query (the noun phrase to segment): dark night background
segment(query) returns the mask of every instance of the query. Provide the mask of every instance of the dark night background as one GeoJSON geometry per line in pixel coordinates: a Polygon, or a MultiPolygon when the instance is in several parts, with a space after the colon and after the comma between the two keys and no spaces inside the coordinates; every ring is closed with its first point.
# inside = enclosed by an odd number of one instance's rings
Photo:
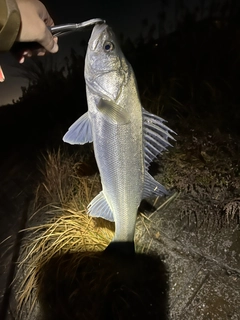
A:
{"type": "MultiPolygon", "coordinates": [[[[84,21],[88,19],[100,17],[106,20],[118,36],[123,51],[134,69],[139,87],[140,96],[144,107],[154,113],[159,114],[168,120],[171,127],[179,134],[184,131],[189,132],[196,123],[202,132],[216,129],[226,133],[230,132],[236,134],[239,128],[239,105],[240,101],[239,90],[239,51],[240,47],[239,10],[240,6],[238,1],[180,1],[122,1],[117,2],[109,1],[81,2],[72,0],[68,2],[44,1],[56,24],[84,21]]],[[[25,154],[31,154],[30,149],[43,149],[47,146],[58,146],[62,144],[62,137],[71,123],[87,110],[84,76],[84,61],[87,44],[92,29],[59,38],[60,51],[56,54],[27,60],[23,65],[19,65],[9,53],[1,55],[1,65],[5,71],[6,81],[0,85],[0,127],[2,151],[6,156],[10,149],[25,154]],[[4,106],[4,100],[12,104],[4,106]],[[16,87],[20,91],[16,97],[16,87]]]]}
{"type": "MultiPolygon", "coordinates": [[[[117,34],[123,51],[134,69],[139,87],[140,96],[144,107],[154,113],[159,114],[168,120],[171,127],[179,134],[184,131],[189,132],[195,124],[203,131],[221,130],[220,132],[237,134],[239,130],[239,78],[240,31],[239,20],[239,1],[220,0],[198,1],[130,1],[101,1],[88,2],[72,0],[68,2],[64,1],[44,1],[56,24],[84,21],[93,18],[104,18],[117,34]]],[[[1,63],[6,76],[6,81],[0,84],[0,127],[2,151],[5,155],[12,150],[17,150],[26,156],[26,153],[31,154],[30,150],[61,145],[63,135],[71,123],[87,110],[84,76],[84,61],[87,44],[92,29],[59,38],[59,52],[54,55],[49,54],[44,57],[28,59],[23,65],[19,65],[9,53],[1,55],[1,63]]]]}
{"type": "MultiPolygon", "coordinates": [[[[163,2],[154,0],[148,1],[107,1],[82,1],[72,0],[71,2],[61,1],[52,1],[47,0],[43,1],[54,20],[55,24],[69,23],[72,22],[80,22],[94,18],[102,18],[106,20],[108,24],[112,26],[115,31],[119,33],[122,32],[134,39],[139,36],[142,28],[142,20],[147,18],[150,22],[150,24],[154,23],[157,24],[159,20],[158,18],[158,14],[164,7],[163,2]]],[[[21,84],[26,85],[28,81],[20,79],[19,78],[18,70],[19,66],[16,61],[12,58],[11,54],[5,54],[0,57],[1,64],[4,70],[6,77],[5,83],[2,83],[0,89],[0,106],[6,103],[11,103],[13,98],[16,99],[21,93],[20,88],[21,84]]],[[[59,64],[63,64],[63,57],[69,53],[70,47],[74,47],[77,51],[82,51],[80,45],[83,40],[87,42],[90,35],[91,29],[84,31],[74,35],[69,35],[65,38],[61,38],[59,41],[60,45],[60,52],[51,58],[59,64]]],[[[173,3],[167,6],[170,14],[166,22],[166,28],[170,30],[174,27],[172,12],[173,3]]]]}
{"type": "MultiPolygon", "coordinates": [[[[154,38],[159,39],[167,35],[174,33],[185,20],[201,21],[209,19],[220,19],[230,19],[238,13],[240,5],[237,0],[231,1],[217,0],[213,1],[199,0],[192,1],[188,0],[183,1],[177,0],[167,1],[163,0],[115,1],[81,1],[73,0],[68,2],[64,1],[53,1],[45,0],[44,2],[56,24],[75,22],[79,22],[98,17],[105,19],[110,26],[119,34],[123,34],[128,37],[136,44],[137,40],[141,33],[145,35],[151,29],[154,38]]],[[[22,93],[20,87],[27,86],[28,81],[20,76],[22,67],[14,59],[11,54],[1,54],[0,61],[6,76],[6,81],[0,85],[0,106],[9,103],[18,98],[22,93]]],[[[63,61],[64,56],[68,55],[71,46],[78,52],[83,52],[81,44],[83,41],[87,42],[90,35],[90,31],[85,31],[78,34],[70,35],[59,40],[60,45],[60,49],[59,53],[51,57],[58,65],[64,65],[66,61],[63,61]]],[[[185,27],[191,30],[193,25],[188,23],[185,27]]],[[[193,39],[188,39],[190,46],[193,39]]],[[[25,69],[29,65],[25,62],[25,69]]],[[[161,64],[166,64],[162,60],[161,64]]],[[[204,46],[208,44],[201,43],[204,46]]]]}
{"type": "MultiPolygon", "coordinates": [[[[68,2],[62,2],[44,1],[56,24],[71,22],[80,22],[88,19],[100,17],[106,20],[118,35],[122,49],[132,65],[135,72],[143,105],[148,109],[166,118],[179,134],[179,119],[184,120],[188,127],[194,118],[199,126],[201,122],[210,128],[214,126],[220,130],[237,132],[239,120],[239,51],[240,47],[239,26],[239,5],[238,1],[177,1],[122,1],[117,2],[109,1],[81,2],[72,0],[68,2]]],[[[2,106],[0,112],[2,146],[7,149],[14,145],[16,149],[41,147],[61,144],[61,138],[70,124],[86,110],[85,85],[83,74],[85,53],[91,29],[59,38],[60,51],[56,54],[29,60],[20,66],[9,53],[1,55],[1,64],[6,74],[6,81],[0,85],[0,104],[13,103],[12,105],[2,106]]]]}

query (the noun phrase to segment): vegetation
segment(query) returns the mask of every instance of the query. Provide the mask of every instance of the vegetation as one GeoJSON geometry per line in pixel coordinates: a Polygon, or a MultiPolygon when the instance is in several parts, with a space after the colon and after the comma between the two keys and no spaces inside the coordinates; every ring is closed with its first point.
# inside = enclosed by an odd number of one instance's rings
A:
{"type": "MultiPolygon", "coordinates": [[[[92,171],[92,167],[89,166],[89,158],[87,154],[83,156],[83,152],[78,152],[71,156],[67,152],[59,149],[57,152],[48,152],[43,158],[41,169],[42,175],[42,181],[37,187],[36,195],[27,229],[21,231],[25,233],[25,243],[23,247],[16,280],[18,296],[18,314],[22,316],[22,312],[27,309],[27,319],[31,319],[37,307],[37,296],[41,293],[39,287],[45,276],[43,269],[50,264],[52,260],[63,261],[69,254],[71,257],[66,270],[65,268],[66,275],[62,275],[57,280],[61,282],[64,277],[69,277],[69,281],[73,282],[73,277],[81,261],[90,255],[93,259],[93,253],[103,251],[110,242],[114,234],[114,224],[105,220],[98,218],[93,218],[87,215],[87,206],[94,196],[98,194],[101,189],[99,174],[92,171]]],[[[138,251],[146,251],[146,245],[140,244],[139,239],[145,225],[143,221],[144,217],[139,217],[136,235],[138,251]]],[[[57,264],[54,268],[54,274],[58,270],[59,266],[57,264]]],[[[48,286],[51,287],[51,280],[48,278],[48,286]]]]}

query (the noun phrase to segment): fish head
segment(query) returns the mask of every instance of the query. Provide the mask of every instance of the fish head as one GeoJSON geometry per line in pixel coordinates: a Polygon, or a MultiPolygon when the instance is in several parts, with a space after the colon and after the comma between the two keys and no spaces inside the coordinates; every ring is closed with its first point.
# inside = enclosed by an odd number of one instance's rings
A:
{"type": "Polygon", "coordinates": [[[92,32],[88,45],[85,61],[85,70],[84,72],[86,84],[89,90],[100,97],[106,99],[116,101],[120,95],[123,88],[127,81],[129,70],[129,64],[125,58],[114,33],[110,27],[104,23],[102,24],[96,24],[92,32]]]}

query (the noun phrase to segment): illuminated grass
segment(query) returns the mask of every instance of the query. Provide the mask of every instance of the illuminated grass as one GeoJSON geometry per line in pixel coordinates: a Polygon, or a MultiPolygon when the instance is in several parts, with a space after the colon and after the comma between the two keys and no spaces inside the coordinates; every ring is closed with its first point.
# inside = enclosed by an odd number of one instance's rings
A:
{"type": "MultiPolygon", "coordinates": [[[[21,231],[26,233],[24,245],[22,249],[21,259],[16,277],[17,285],[17,290],[18,312],[21,316],[22,311],[28,306],[29,319],[36,306],[39,281],[39,274],[43,266],[47,264],[51,259],[66,254],[72,254],[76,257],[75,266],[71,264],[70,268],[74,269],[85,252],[94,252],[103,251],[110,242],[114,234],[114,224],[101,218],[93,218],[87,215],[87,206],[94,196],[101,190],[100,180],[98,174],[88,177],[79,176],[79,167],[84,162],[76,162],[76,156],[67,156],[59,150],[56,152],[48,152],[44,159],[44,168],[41,169],[43,176],[43,182],[37,187],[36,197],[33,207],[33,213],[29,220],[30,225],[27,229],[21,231]]],[[[137,227],[136,238],[140,238],[140,228],[137,227]]],[[[139,216],[140,223],[145,219],[139,216]]]]}

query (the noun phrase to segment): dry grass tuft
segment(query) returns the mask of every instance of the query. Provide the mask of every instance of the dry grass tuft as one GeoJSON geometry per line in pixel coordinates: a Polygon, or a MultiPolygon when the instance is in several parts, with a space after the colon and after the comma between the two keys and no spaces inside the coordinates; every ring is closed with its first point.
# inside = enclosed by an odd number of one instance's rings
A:
{"type": "Polygon", "coordinates": [[[42,173],[43,179],[42,183],[38,186],[36,194],[35,207],[50,203],[59,204],[63,206],[73,201],[77,208],[82,209],[91,198],[94,185],[100,190],[100,181],[95,177],[87,178],[79,175],[79,169],[84,163],[89,161],[84,153],[80,154],[69,155],[67,151],[59,148],[58,151],[47,151],[46,155],[43,155],[43,158],[41,162],[40,172],[42,173]]]}
{"type": "Polygon", "coordinates": [[[105,249],[113,237],[114,231],[114,224],[102,219],[95,219],[87,215],[87,206],[91,200],[100,190],[100,179],[96,174],[91,177],[82,177],[78,175],[79,167],[83,162],[76,162],[77,155],[71,156],[58,150],[57,152],[48,152],[44,159],[44,166],[41,170],[43,175],[43,180],[37,189],[35,201],[33,205],[33,213],[29,220],[29,225],[27,229],[22,231],[26,233],[25,242],[22,251],[21,259],[17,276],[18,286],[18,308],[20,313],[26,305],[30,305],[29,316],[33,310],[37,297],[36,292],[38,275],[42,267],[55,256],[71,253],[101,251],[105,249]]]}
{"type": "MultiPolygon", "coordinates": [[[[82,258],[89,254],[102,251],[107,247],[114,235],[114,224],[103,219],[99,218],[93,218],[87,215],[87,206],[93,198],[98,194],[101,189],[100,178],[98,174],[87,175],[90,167],[95,167],[91,163],[91,159],[87,158],[83,155],[75,154],[70,156],[65,150],[59,150],[56,152],[48,152],[43,158],[41,171],[43,178],[36,191],[36,197],[34,202],[32,211],[33,213],[29,219],[29,224],[27,229],[22,231],[26,234],[16,279],[18,310],[21,319],[27,309],[27,314],[23,317],[31,320],[33,314],[37,312],[38,306],[38,290],[41,285],[42,272],[49,263],[50,265],[52,260],[60,259],[69,254],[73,256],[71,260],[68,273],[74,273],[82,258]]],[[[138,220],[136,231],[136,240],[138,241],[142,235],[144,229],[148,231],[148,221],[141,215],[138,220]]],[[[145,252],[151,244],[145,243],[142,247],[137,248],[137,252],[145,252]]]]}
{"type": "Polygon", "coordinates": [[[239,222],[240,220],[240,198],[235,198],[228,202],[223,208],[223,212],[225,213],[226,217],[228,223],[235,218],[237,218],[239,222]]]}
{"type": "Polygon", "coordinates": [[[111,240],[113,236],[113,226],[102,221],[100,224],[86,214],[85,210],[80,211],[76,211],[69,209],[65,209],[58,207],[52,207],[50,214],[55,214],[57,218],[54,218],[48,223],[38,226],[28,228],[27,232],[31,233],[30,244],[27,240],[23,253],[24,259],[20,262],[19,271],[23,272],[24,276],[19,289],[18,302],[20,311],[29,302],[33,307],[36,300],[36,290],[38,286],[37,280],[40,271],[44,265],[54,257],[70,253],[88,252],[104,250],[111,240]]]}

